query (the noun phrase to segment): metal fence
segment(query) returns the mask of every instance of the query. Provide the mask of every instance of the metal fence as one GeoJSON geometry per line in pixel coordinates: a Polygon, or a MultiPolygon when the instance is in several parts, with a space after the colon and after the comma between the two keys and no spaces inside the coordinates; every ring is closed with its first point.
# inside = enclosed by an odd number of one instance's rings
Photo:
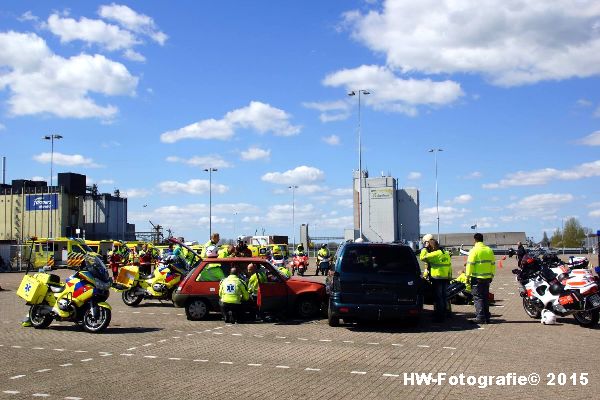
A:
{"type": "Polygon", "coordinates": [[[30,246],[26,245],[0,245],[0,272],[4,272],[23,271],[27,269],[27,266],[30,262],[29,256],[30,254],[30,246]]]}

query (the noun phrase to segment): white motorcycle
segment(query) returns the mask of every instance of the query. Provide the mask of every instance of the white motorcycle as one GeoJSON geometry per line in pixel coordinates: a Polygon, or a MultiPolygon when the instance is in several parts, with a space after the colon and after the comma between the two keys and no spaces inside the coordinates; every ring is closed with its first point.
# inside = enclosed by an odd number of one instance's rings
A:
{"type": "Polygon", "coordinates": [[[572,270],[566,265],[550,267],[538,257],[525,256],[521,264],[521,268],[512,270],[520,284],[520,294],[523,299],[523,307],[528,316],[538,319],[542,317],[542,312],[550,311],[559,316],[565,316],[572,315],[581,327],[593,327],[597,325],[600,318],[600,294],[597,279],[588,269],[576,269],[572,270]]]}

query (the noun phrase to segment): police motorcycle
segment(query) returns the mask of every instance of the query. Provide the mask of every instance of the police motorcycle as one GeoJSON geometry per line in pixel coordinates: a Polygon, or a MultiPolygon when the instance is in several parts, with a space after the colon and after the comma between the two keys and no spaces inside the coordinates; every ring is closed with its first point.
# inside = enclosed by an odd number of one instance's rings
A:
{"type": "MultiPolygon", "coordinates": [[[[593,327],[597,325],[600,318],[600,297],[598,281],[591,271],[584,269],[570,269],[568,265],[560,265],[554,260],[544,260],[544,253],[534,253],[525,255],[519,268],[512,271],[520,285],[520,295],[523,299],[523,307],[529,317],[537,319],[542,318],[543,323],[554,323],[556,315],[563,316],[572,315],[581,327],[593,327]]],[[[509,249],[509,258],[514,254],[514,249],[509,249]]]]}
{"type": "Polygon", "coordinates": [[[326,275],[328,270],[329,270],[330,264],[330,256],[324,257],[317,256],[317,272],[321,272],[322,275],[326,275]]]}
{"type": "Polygon", "coordinates": [[[29,275],[27,271],[16,294],[24,299],[30,307],[28,317],[32,326],[37,329],[47,328],[54,321],[69,321],[81,326],[86,331],[92,333],[98,333],[107,328],[111,320],[112,308],[106,301],[109,296],[109,291],[112,281],[104,264],[99,257],[86,254],[82,263],[75,272],[62,283],[59,276],[48,272],[51,268],[45,267],[37,273],[29,275]]]}
{"type": "Polygon", "coordinates": [[[294,275],[296,271],[300,276],[304,276],[304,274],[306,271],[308,267],[309,262],[308,261],[308,257],[306,254],[302,253],[303,254],[296,254],[290,262],[290,268],[292,272],[292,275],[294,275]]]}
{"type": "Polygon", "coordinates": [[[122,291],[122,299],[125,304],[132,307],[139,305],[145,299],[151,300],[168,301],[172,301],[172,295],[181,280],[190,270],[190,265],[182,258],[172,255],[168,255],[159,261],[153,272],[147,275],[141,273],[138,265],[128,265],[121,268],[115,284],[114,289],[118,291],[122,291]]]}

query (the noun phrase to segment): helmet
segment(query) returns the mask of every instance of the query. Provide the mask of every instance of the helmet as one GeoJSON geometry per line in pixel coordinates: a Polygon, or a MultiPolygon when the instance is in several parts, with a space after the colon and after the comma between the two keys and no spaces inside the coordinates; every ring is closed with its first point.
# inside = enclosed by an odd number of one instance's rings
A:
{"type": "Polygon", "coordinates": [[[326,245],[325,243],[321,245],[321,247],[322,249],[326,249],[327,247],[327,243],[326,245]]]}
{"type": "Polygon", "coordinates": [[[427,234],[423,236],[422,241],[424,243],[428,241],[433,239],[434,238],[432,234],[427,234]]]}
{"type": "Polygon", "coordinates": [[[543,310],[541,316],[541,323],[545,325],[551,325],[556,324],[556,316],[552,311],[548,310],[543,310]]]}
{"type": "Polygon", "coordinates": [[[208,246],[206,250],[206,257],[209,258],[216,258],[218,255],[218,250],[216,246],[212,245],[210,246],[208,246]]]}

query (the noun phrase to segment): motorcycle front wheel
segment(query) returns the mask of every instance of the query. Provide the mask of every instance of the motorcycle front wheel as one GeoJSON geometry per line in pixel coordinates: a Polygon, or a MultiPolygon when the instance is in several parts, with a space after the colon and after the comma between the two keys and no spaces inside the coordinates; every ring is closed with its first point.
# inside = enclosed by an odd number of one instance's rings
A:
{"type": "Polygon", "coordinates": [[[93,315],[91,307],[85,311],[83,318],[83,329],[90,333],[98,333],[102,331],[107,328],[111,320],[111,310],[103,307],[98,307],[96,319],[93,315]]]}
{"type": "Polygon", "coordinates": [[[134,288],[127,290],[122,293],[122,299],[125,304],[132,307],[139,305],[143,299],[143,295],[136,295],[135,292],[135,288],[134,288]]]}
{"type": "Polygon", "coordinates": [[[527,298],[523,298],[523,307],[525,311],[530,318],[536,319],[540,319],[541,315],[542,309],[536,305],[530,300],[527,298]]]}
{"type": "Polygon", "coordinates": [[[29,312],[29,318],[31,323],[34,328],[39,329],[43,329],[48,327],[51,323],[53,319],[52,314],[43,307],[39,305],[31,305],[29,312]]]}
{"type": "Polygon", "coordinates": [[[578,312],[574,313],[574,319],[578,322],[580,326],[589,328],[593,327],[597,325],[600,319],[600,310],[594,310],[590,311],[586,311],[578,312]]]}

